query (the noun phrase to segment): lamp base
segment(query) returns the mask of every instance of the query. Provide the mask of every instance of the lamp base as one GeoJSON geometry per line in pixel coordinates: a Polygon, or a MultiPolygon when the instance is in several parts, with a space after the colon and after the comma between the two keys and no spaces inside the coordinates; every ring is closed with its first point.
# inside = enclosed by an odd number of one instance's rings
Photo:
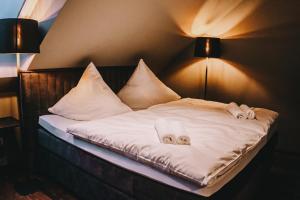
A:
{"type": "Polygon", "coordinates": [[[205,79],[204,92],[203,99],[206,100],[207,94],[207,88],[208,74],[208,56],[206,59],[205,74],[205,79]]]}

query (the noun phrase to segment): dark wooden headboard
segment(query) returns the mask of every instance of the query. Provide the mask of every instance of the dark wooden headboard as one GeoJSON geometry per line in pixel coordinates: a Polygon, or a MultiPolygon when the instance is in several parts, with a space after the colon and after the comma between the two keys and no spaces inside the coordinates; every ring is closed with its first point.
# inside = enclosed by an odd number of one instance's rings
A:
{"type": "MultiPolygon", "coordinates": [[[[56,103],[56,102],[68,92],[77,84],[85,68],[65,68],[63,69],[50,69],[20,72],[20,105],[22,136],[22,141],[24,150],[26,153],[33,154],[35,148],[36,134],[35,135],[38,125],[38,120],[39,116],[48,113],[47,109],[56,103]]],[[[136,67],[130,66],[110,66],[108,67],[98,67],[98,69],[106,83],[109,85],[114,92],[118,92],[127,81],[136,67]]]]}

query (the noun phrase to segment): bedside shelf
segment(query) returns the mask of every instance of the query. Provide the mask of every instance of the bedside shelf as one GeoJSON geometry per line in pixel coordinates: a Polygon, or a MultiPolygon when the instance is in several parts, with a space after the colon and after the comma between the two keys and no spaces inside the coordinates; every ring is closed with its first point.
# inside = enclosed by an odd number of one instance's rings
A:
{"type": "Polygon", "coordinates": [[[5,118],[0,118],[0,129],[12,128],[19,127],[19,120],[16,119],[12,117],[3,117],[5,118]]]}
{"type": "Polygon", "coordinates": [[[19,159],[17,157],[19,153],[18,152],[19,150],[15,133],[13,129],[17,127],[19,127],[19,120],[16,119],[12,117],[3,117],[5,118],[0,118],[0,167],[4,167],[10,165],[10,168],[12,163],[17,163],[15,162],[19,159]]]}

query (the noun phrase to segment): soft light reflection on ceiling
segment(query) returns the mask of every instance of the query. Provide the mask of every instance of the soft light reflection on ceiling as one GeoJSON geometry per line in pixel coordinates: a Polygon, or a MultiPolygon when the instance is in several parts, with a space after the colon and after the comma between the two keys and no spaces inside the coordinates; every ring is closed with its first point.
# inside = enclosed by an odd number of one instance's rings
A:
{"type": "Polygon", "coordinates": [[[32,13],[33,13],[36,6],[38,2],[38,0],[25,0],[25,2],[20,13],[18,17],[21,18],[32,19],[34,18],[31,18],[32,13]]]}
{"type": "Polygon", "coordinates": [[[195,18],[192,24],[191,31],[191,36],[195,37],[198,36],[207,36],[222,37],[222,38],[226,37],[226,32],[227,32],[234,27],[244,19],[255,10],[262,1],[263,0],[225,0],[227,1],[221,0],[207,0],[201,8],[195,18]]]}
{"type": "Polygon", "coordinates": [[[21,64],[20,70],[23,71],[27,71],[32,61],[36,55],[37,54],[32,54],[31,56],[27,57],[26,58],[24,62],[22,63],[21,64]]]}
{"type": "Polygon", "coordinates": [[[41,0],[43,1],[35,0],[26,0],[25,4],[24,4],[23,8],[20,13],[19,17],[22,18],[28,18],[38,20],[36,21],[42,22],[50,19],[56,16],[59,11],[63,6],[65,4],[66,0],[41,0]]]}

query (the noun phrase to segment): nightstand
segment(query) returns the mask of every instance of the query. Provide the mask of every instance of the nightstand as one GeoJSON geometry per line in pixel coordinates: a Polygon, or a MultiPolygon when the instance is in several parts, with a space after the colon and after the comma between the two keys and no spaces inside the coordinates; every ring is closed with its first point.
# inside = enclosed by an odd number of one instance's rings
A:
{"type": "Polygon", "coordinates": [[[16,119],[12,117],[7,117],[3,118],[0,118],[0,167],[7,166],[12,160],[12,163],[17,160],[17,158],[11,155],[17,154],[18,153],[15,153],[19,151],[17,143],[16,136],[14,129],[14,128],[19,127],[19,121],[16,119]]]}

